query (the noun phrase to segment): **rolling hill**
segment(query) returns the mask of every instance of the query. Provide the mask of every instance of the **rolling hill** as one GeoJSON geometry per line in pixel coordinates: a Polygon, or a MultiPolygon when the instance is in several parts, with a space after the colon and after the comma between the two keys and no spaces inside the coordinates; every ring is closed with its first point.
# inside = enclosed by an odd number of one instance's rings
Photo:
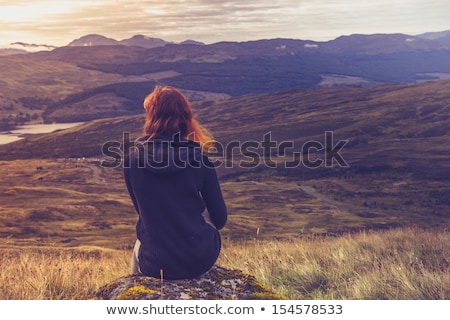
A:
{"type": "Polygon", "coordinates": [[[441,36],[413,36],[401,34],[384,34],[362,35],[355,34],[324,42],[292,39],[267,39],[244,42],[222,42],[206,45],[192,41],[176,44],[140,35],[120,41],[106,38],[100,35],[89,35],[73,41],[70,45],[52,50],[26,54],[0,56],[0,80],[3,88],[0,97],[0,120],[10,126],[28,120],[27,114],[45,122],[71,121],[80,114],[79,108],[87,109],[85,119],[104,118],[108,113],[119,116],[139,113],[144,86],[151,86],[154,82],[171,85],[203,95],[207,92],[213,94],[215,99],[219,96],[240,96],[249,94],[270,93],[299,88],[316,88],[326,86],[351,86],[362,87],[383,84],[414,83],[419,81],[438,80],[450,77],[450,46],[443,41],[441,36]],[[102,104],[97,113],[91,105],[102,104]]]}
{"type": "MultiPolygon", "coordinates": [[[[450,80],[417,84],[382,85],[364,88],[329,88],[299,89],[194,103],[195,113],[226,150],[234,150],[214,158],[223,162],[218,169],[231,218],[223,235],[233,239],[259,237],[287,237],[326,233],[331,234],[368,229],[381,229],[408,226],[445,229],[449,227],[450,183],[449,151],[450,105],[450,80]],[[266,150],[261,143],[268,133],[277,147],[266,150]],[[256,142],[252,148],[243,148],[245,142],[256,142]],[[332,142],[327,144],[327,132],[332,132],[332,142]],[[323,160],[320,166],[312,168],[309,164],[323,160]],[[307,155],[303,147],[314,142],[307,155]],[[340,166],[338,154],[348,165],[340,166]],[[340,141],[346,143],[338,149],[340,141]]],[[[35,241],[52,229],[52,238],[64,245],[79,245],[93,240],[103,243],[107,234],[116,234],[117,245],[133,235],[124,231],[133,228],[134,215],[122,215],[133,211],[123,184],[120,167],[109,168],[112,159],[102,152],[102,145],[113,140],[124,145],[140,135],[144,118],[141,114],[95,120],[76,127],[0,146],[0,170],[5,178],[0,191],[3,196],[3,218],[19,211],[13,219],[0,219],[5,226],[4,236],[19,228],[20,237],[35,241]],[[74,227],[65,227],[65,232],[58,231],[68,218],[74,227]],[[26,216],[34,217],[28,224],[18,227],[26,216]],[[121,221],[117,226],[109,223],[110,219],[121,221]],[[78,208],[88,215],[76,216],[78,208]],[[88,227],[89,233],[81,232],[83,224],[88,227]]]]}
{"type": "MultiPolygon", "coordinates": [[[[444,80],[417,84],[382,85],[364,88],[332,88],[298,89],[265,94],[248,95],[225,99],[193,102],[193,105],[199,117],[212,131],[220,142],[226,144],[234,140],[247,140],[260,141],[265,133],[271,132],[273,138],[279,141],[289,140],[297,143],[322,139],[325,131],[333,131],[337,138],[348,140],[346,152],[354,152],[360,156],[353,159],[353,163],[372,163],[369,159],[379,148],[367,149],[377,145],[398,144],[397,155],[405,145],[409,148],[414,142],[422,145],[428,139],[446,139],[450,128],[449,106],[450,102],[450,80],[444,80]],[[364,152],[357,152],[359,147],[364,152]]],[[[101,155],[97,142],[115,139],[123,132],[130,132],[134,135],[141,131],[142,113],[142,105],[138,105],[138,114],[131,117],[119,117],[102,119],[71,129],[2,146],[1,159],[19,159],[31,157],[46,158],[70,156],[71,157],[88,157],[101,155]],[[71,146],[64,147],[64,139],[74,140],[70,135],[82,137],[87,131],[96,136],[97,140],[91,143],[87,138],[79,150],[71,146]],[[50,149],[44,150],[41,145],[48,145],[51,140],[56,147],[61,147],[65,154],[50,149]],[[28,155],[21,154],[20,150],[30,150],[28,155]]]]}

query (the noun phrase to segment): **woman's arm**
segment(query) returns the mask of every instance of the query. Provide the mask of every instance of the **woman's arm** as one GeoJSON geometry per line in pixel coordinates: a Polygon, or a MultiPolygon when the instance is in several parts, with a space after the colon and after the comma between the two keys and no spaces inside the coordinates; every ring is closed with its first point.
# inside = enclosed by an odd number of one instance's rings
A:
{"type": "Polygon", "coordinates": [[[215,168],[205,168],[206,172],[206,175],[201,191],[202,196],[204,200],[212,221],[218,230],[224,227],[227,220],[227,209],[223,197],[217,176],[215,168]]]}
{"type": "Polygon", "coordinates": [[[138,214],[139,212],[139,211],[136,198],[131,184],[130,172],[132,169],[128,167],[125,167],[124,170],[123,170],[125,183],[129,194],[135,209],[138,214]]]}

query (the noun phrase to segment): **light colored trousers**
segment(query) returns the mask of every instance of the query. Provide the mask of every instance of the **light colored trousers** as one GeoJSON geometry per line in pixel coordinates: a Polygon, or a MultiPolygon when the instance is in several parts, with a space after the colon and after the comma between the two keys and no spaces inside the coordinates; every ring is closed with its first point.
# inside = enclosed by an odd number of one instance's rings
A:
{"type": "Polygon", "coordinates": [[[137,239],[135,243],[132,255],[131,269],[131,273],[134,274],[142,274],[139,267],[139,256],[138,258],[139,249],[141,245],[141,243],[139,239],[137,239]]]}
{"type": "MultiPolygon", "coordinates": [[[[138,255],[139,253],[139,249],[141,245],[141,243],[139,239],[137,239],[135,243],[132,255],[131,269],[131,273],[134,274],[142,274],[139,267],[139,259],[138,255]]],[[[206,223],[210,224],[211,226],[215,228],[215,227],[210,217],[210,215],[207,209],[205,209],[202,213],[203,218],[205,219],[206,223]]]]}

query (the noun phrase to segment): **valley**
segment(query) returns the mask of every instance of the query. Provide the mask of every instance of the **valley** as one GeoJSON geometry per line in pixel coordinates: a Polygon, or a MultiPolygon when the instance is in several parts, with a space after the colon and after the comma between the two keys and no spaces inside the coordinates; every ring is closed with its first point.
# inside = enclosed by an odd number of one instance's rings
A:
{"type": "Polygon", "coordinates": [[[136,217],[125,189],[121,169],[101,165],[109,160],[104,147],[113,142],[127,148],[141,134],[144,118],[142,101],[156,84],[178,86],[192,103],[199,121],[209,129],[225,153],[211,155],[222,163],[217,169],[231,216],[223,234],[226,239],[262,239],[306,237],[313,234],[328,235],[411,226],[447,230],[450,222],[450,188],[449,145],[450,115],[449,44],[433,39],[397,34],[343,36],[331,41],[319,42],[291,39],[273,39],[243,42],[222,42],[209,45],[193,42],[176,44],[139,36],[121,43],[95,35],[79,39],[68,46],[46,51],[1,56],[0,131],[11,131],[20,124],[81,122],[71,128],[33,136],[0,146],[0,237],[3,246],[49,245],[68,247],[92,244],[116,249],[133,244],[136,217]],[[271,147],[263,147],[267,137],[271,147]]]}
{"type": "MultiPolygon", "coordinates": [[[[214,157],[222,163],[217,169],[230,217],[222,233],[225,240],[269,239],[288,239],[318,235],[337,235],[365,230],[380,230],[409,227],[446,231],[450,225],[450,177],[448,139],[450,124],[450,80],[417,84],[382,85],[364,88],[331,88],[299,89],[214,100],[193,102],[193,107],[199,119],[212,133],[225,150],[230,150],[227,146],[238,143],[241,147],[214,157]],[[262,143],[268,133],[277,147],[265,150],[262,143]],[[254,143],[253,149],[241,149],[245,141],[254,143]],[[311,142],[316,146],[303,153],[305,145],[311,142]],[[347,166],[340,166],[338,155],[345,160],[347,166]],[[326,132],[331,132],[333,140],[329,143],[326,132]],[[315,168],[307,163],[322,163],[315,168]],[[346,143],[340,148],[336,148],[341,141],[346,143]],[[289,168],[286,163],[297,163],[289,168]]],[[[37,136],[0,146],[0,174],[2,178],[0,212],[1,246],[55,246],[67,247],[92,245],[116,249],[130,249],[133,242],[136,217],[124,185],[121,168],[102,166],[109,158],[102,153],[102,146],[111,140],[127,146],[140,135],[145,115],[141,114],[93,120],[71,128],[37,136]]]]}

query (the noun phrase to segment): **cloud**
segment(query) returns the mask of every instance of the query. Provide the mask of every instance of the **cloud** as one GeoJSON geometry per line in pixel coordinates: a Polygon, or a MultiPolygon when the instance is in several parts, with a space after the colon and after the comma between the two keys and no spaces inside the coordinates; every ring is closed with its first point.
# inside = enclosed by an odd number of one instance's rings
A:
{"type": "Polygon", "coordinates": [[[85,7],[59,17],[59,23],[64,25],[65,21],[74,21],[78,19],[78,32],[85,33],[91,33],[87,30],[98,30],[95,32],[123,38],[138,33],[160,37],[167,37],[171,40],[183,40],[187,37],[193,38],[200,37],[202,41],[212,42],[220,35],[230,38],[242,36],[251,37],[252,33],[256,36],[263,30],[278,32],[276,25],[281,24],[280,11],[285,11],[285,17],[289,17],[289,11],[297,1],[287,0],[270,1],[266,4],[261,1],[208,1],[204,0],[182,1],[169,0],[164,2],[148,1],[133,2],[125,1],[106,2],[92,7],[85,7]]]}
{"type": "Polygon", "coordinates": [[[0,26],[3,30],[14,31],[18,34],[28,34],[33,30],[42,37],[57,39],[66,34],[67,42],[76,37],[91,33],[98,33],[118,39],[126,38],[138,33],[180,41],[189,38],[196,38],[201,41],[212,42],[222,37],[230,40],[242,38],[259,38],[262,32],[271,35],[281,35],[280,27],[286,26],[292,29],[291,23],[295,20],[293,14],[298,7],[298,0],[281,0],[263,1],[259,0],[241,1],[194,0],[190,1],[177,0],[157,1],[133,1],[129,0],[109,1],[63,1],[43,0],[39,1],[0,1],[0,10],[6,9],[20,11],[21,14],[12,14],[10,20],[15,22],[13,27],[1,21],[0,26]]]}
{"type": "Polygon", "coordinates": [[[374,0],[369,2],[357,0],[250,0],[246,1],[228,0],[168,0],[164,1],[148,0],[120,0],[112,1],[98,0],[86,1],[26,0],[4,1],[0,0],[0,39],[9,39],[13,42],[18,41],[64,45],[75,39],[87,34],[96,33],[119,40],[138,34],[161,38],[171,41],[182,41],[188,39],[193,39],[209,43],[220,41],[242,41],[256,39],[279,37],[318,40],[328,40],[343,34],[358,33],[402,32],[411,34],[429,31],[436,31],[450,29],[450,6],[446,0],[374,0]]]}

